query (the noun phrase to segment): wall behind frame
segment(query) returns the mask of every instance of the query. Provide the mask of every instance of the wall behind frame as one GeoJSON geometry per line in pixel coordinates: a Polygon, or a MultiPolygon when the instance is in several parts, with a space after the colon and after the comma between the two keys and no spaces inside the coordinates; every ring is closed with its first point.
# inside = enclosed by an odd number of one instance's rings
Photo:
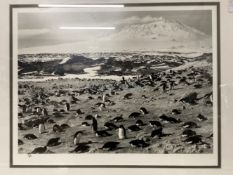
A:
{"type": "MultiPolygon", "coordinates": [[[[25,169],[9,168],[9,4],[27,4],[50,3],[65,3],[69,4],[82,3],[92,3],[94,4],[107,2],[108,3],[112,2],[119,3],[144,3],[148,2],[152,3],[161,2],[165,2],[165,0],[114,0],[64,0],[1,0],[0,3],[0,77],[0,153],[0,170],[5,174],[22,174],[27,175],[32,173],[36,175],[43,174],[45,175],[55,173],[56,175],[65,174],[71,174],[82,175],[86,174],[90,175],[92,174],[101,175],[110,174],[115,175],[122,174],[135,174],[133,175],[141,174],[145,175],[149,174],[174,175],[185,175],[187,174],[192,175],[196,174],[203,175],[231,175],[233,171],[233,155],[232,151],[233,145],[233,140],[231,134],[233,131],[233,115],[232,117],[233,109],[233,71],[232,67],[233,63],[233,13],[228,13],[228,8],[229,0],[221,0],[221,54],[221,93],[222,113],[221,117],[222,129],[222,168],[218,169],[157,169],[112,169],[89,169],[63,168],[57,169],[53,168],[37,169],[38,168],[25,169]]],[[[170,2],[177,2],[178,0],[170,0],[170,2]]],[[[192,0],[193,2],[197,2],[197,0],[192,0]]],[[[183,0],[178,1],[183,3],[183,0]]]]}

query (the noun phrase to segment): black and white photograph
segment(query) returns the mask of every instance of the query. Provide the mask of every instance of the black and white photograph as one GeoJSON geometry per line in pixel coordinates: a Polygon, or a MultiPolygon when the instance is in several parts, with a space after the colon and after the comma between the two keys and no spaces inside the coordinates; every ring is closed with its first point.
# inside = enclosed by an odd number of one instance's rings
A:
{"type": "Polygon", "coordinates": [[[41,160],[44,156],[49,158],[56,157],[59,165],[59,159],[71,156],[75,161],[69,160],[60,164],[71,165],[99,165],[99,162],[90,163],[89,159],[108,160],[112,155],[114,160],[107,164],[127,165],[136,164],[141,165],[140,159],[150,157],[152,165],[186,165],[209,166],[218,164],[218,85],[217,18],[216,6],[180,6],[120,6],[101,8],[46,8],[46,6],[16,9],[13,14],[13,46],[12,50],[13,112],[13,158],[20,164],[24,164],[22,159],[35,165],[47,164],[41,160]],[[133,163],[126,161],[124,156],[134,159],[133,163]],[[84,164],[80,158],[86,159],[84,164]],[[205,163],[199,163],[201,158],[205,163]]]}

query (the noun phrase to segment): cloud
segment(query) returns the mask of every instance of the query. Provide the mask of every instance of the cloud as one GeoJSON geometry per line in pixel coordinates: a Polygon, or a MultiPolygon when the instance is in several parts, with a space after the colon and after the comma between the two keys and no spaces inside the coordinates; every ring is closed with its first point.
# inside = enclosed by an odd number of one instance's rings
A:
{"type": "Polygon", "coordinates": [[[21,40],[22,37],[22,39],[35,36],[40,35],[46,34],[50,32],[50,30],[48,29],[22,29],[18,31],[18,35],[21,40]]]}

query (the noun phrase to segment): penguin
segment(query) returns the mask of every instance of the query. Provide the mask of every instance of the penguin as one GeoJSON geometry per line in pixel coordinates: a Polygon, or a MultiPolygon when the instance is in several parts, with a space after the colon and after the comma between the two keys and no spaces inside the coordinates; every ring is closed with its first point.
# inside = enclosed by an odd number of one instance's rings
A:
{"type": "Polygon", "coordinates": [[[66,108],[66,111],[70,111],[70,104],[68,103],[65,104],[66,108]]]}
{"type": "Polygon", "coordinates": [[[208,119],[204,116],[200,114],[197,116],[197,120],[200,121],[204,121],[208,119]]]}
{"type": "Polygon", "coordinates": [[[57,138],[52,138],[48,140],[47,145],[49,147],[51,147],[56,146],[61,144],[61,142],[60,137],[55,137],[57,138]]]}
{"type": "Polygon", "coordinates": [[[169,117],[163,114],[163,115],[160,116],[159,119],[164,122],[167,123],[179,123],[182,121],[180,119],[176,119],[172,117],[169,117]]]}
{"type": "Polygon", "coordinates": [[[110,122],[106,122],[104,125],[105,128],[109,130],[114,130],[118,128],[116,125],[110,122]]]}
{"type": "Polygon", "coordinates": [[[144,115],[149,113],[146,108],[142,107],[140,108],[140,112],[144,115]]]}
{"type": "Polygon", "coordinates": [[[136,83],[135,84],[141,87],[145,87],[143,86],[145,85],[138,80],[134,82],[136,83]]]}
{"type": "Polygon", "coordinates": [[[132,125],[128,127],[128,129],[130,132],[139,131],[142,129],[140,128],[136,125],[132,125]]]}
{"type": "Polygon", "coordinates": [[[153,90],[154,92],[159,90],[159,87],[158,87],[153,90]]]}
{"type": "Polygon", "coordinates": [[[137,120],[135,124],[138,126],[144,126],[145,125],[142,120],[138,119],[140,120],[137,120]]]}
{"type": "Polygon", "coordinates": [[[163,128],[162,127],[158,127],[160,128],[153,129],[151,133],[151,137],[155,137],[156,136],[160,138],[162,136],[162,132],[163,128]]]}
{"type": "Polygon", "coordinates": [[[167,86],[167,82],[165,81],[163,81],[161,85],[164,93],[165,91],[166,93],[167,86]]]}
{"type": "Polygon", "coordinates": [[[113,135],[104,130],[101,131],[96,131],[95,133],[97,137],[107,137],[113,135]]]}
{"type": "Polygon", "coordinates": [[[213,104],[214,103],[208,100],[204,103],[207,105],[211,105],[212,107],[213,104]]]}
{"type": "Polygon", "coordinates": [[[194,88],[198,89],[202,88],[202,85],[200,84],[194,84],[194,88]]]}
{"type": "Polygon", "coordinates": [[[173,115],[177,115],[181,114],[181,110],[177,109],[173,109],[172,112],[173,115]]]}
{"type": "Polygon", "coordinates": [[[75,149],[71,151],[68,152],[73,153],[82,153],[89,152],[90,148],[90,146],[85,143],[79,143],[75,149]]]}
{"type": "Polygon", "coordinates": [[[149,121],[149,123],[151,127],[155,127],[159,128],[163,126],[162,125],[159,121],[149,121]]]}
{"type": "Polygon", "coordinates": [[[149,78],[150,81],[154,81],[153,77],[150,73],[149,78]]]}
{"type": "Polygon", "coordinates": [[[85,118],[85,120],[92,120],[94,117],[91,115],[87,115],[85,118]]]}
{"type": "Polygon", "coordinates": [[[211,92],[206,94],[202,97],[205,98],[209,98],[210,101],[213,102],[213,92],[211,92]]]}
{"type": "Polygon", "coordinates": [[[48,112],[46,108],[43,108],[42,111],[42,115],[44,116],[48,116],[48,112]]]}
{"type": "Polygon", "coordinates": [[[72,94],[71,98],[74,103],[75,103],[80,100],[74,96],[76,95],[74,94],[72,94]]]}
{"type": "Polygon", "coordinates": [[[83,134],[83,132],[82,131],[77,131],[74,135],[73,137],[73,141],[74,145],[78,145],[80,142],[81,137],[83,134]]]}
{"type": "Polygon", "coordinates": [[[38,147],[34,149],[31,153],[32,154],[41,154],[46,152],[47,151],[47,147],[45,146],[43,147],[38,147]]]}
{"type": "Polygon", "coordinates": [[[102,98],[102,102],[105,103],[106,101],[106,94],[103,94],[102,98]]]}
{"type": "Polygon", "coordinates": [[[169,84],[170,82],[170,90],[174,89],[175,81],[170,80],[169,84]]]}
{"type": "Polygon", "coordinates": [[[64,113],[66,111],[63,109],[59,109],[61,110],[59,111],[64,113]]]}
{"type": "Polygon", "coordinates": [[[69,125],[64,123],[65,124],[61,124],[60,126],[62,130],[64,130],[70,128],[70,126],[69,125]]]}
{"type": "Polygon", "coordinates": [[[198,97],[198,93],[197,92],[193,92],[189,94],[188,95],[181,99],[179,100],[183,103],[187,103],[191,105],[195,105],[199,103],[197,103],[198,98],[196,97],[198,97]]]}
{"type": "Polygon", "coordinates": [[[185,122],[182,126],[185,128],[198,128],[198,126],[195,122],[189,121],[190,122],[185,122]]]}
{"type": "Polygon", "coordinates": [[[88,96],[89,101],[90,100],[95,99],[91,96],[88,96]]]}
{"type": "Polygon", "coordinates": [[[206,138],[210,138],[209,139],[213,137],[213,133],[212,133],[206,138]]]}
{"type": "Polygon", "coordinates": [[[56,123],[55,122],[53,119],[49,119],[48,118],[47,123],[52,124],[56,123]]]}
{"type": "Polygon", "coordinates": [[[196,134],[196,132],[190,129],[185,129],[182,133],[182,137],[189,137],[197,135],[196,134]]]}
{"type": "Polygon", "coordinates": [[[39,107],[36,107],[36,114],[40,115],[42,111],[43,110],[39,107]]]}
{"type": "Polygon", "coordinates": [[[110,90],[110,95],[113,95],[111,96],[116,95],[116,92],[112,90],[110,90]]]}
{"type": "Polygon", "coordinates": [[[52,119],[48,119],[47,122],[48,124],[52,124],[56,122],[52,119]]]}
{"type": "Polygon", "coordinates": [[[121,81],[119,81],[123,84],[125,84],[125,80],[126,81],[124,77],[125,76],[123,76],[121,81]]]}
{"type": "Polygon", "coordinates": [[[22,140],[18,139],[18,145],[23,145],[24,143],[22,140]]]}
{"type": "Polygon", "coordinates": [[[86,122],[82,122],[81,125],[82,126],[90,126],[90,124],[86,122]]]}
{"type": "Polygon", "coordinates": [[[96,132],[98,129],[98,124],[97,120],[93,117],[92,118],[92,128],[93,132],[96,132]]]}
{"type": "Polygon", "coordinates": [[[123,99],[131,99],[131,98],[133,94],[132,93],[128,93],[124,95],[123,99]]]}
{"type": "Polygon", "coordinates": [[[182,140],[185,142],[189,144],[192,144],[203,143],[202,139],[200,138],[203,136],[199,135],[195,135],[193,136],[186,138],[188,139],[182,140]]]}
{"type": "Polygon", "coordinates": [[[82,109],[77,109],[76,111],[76,115],[80,115],[85,113],[80,110],[82,109]]]}
{"type": "Polygon", "coordinates": [[[18,129],[21,130],[25,130],[26,129],[24,125],[22,124],[24,123],[18,123],[18,129]]]}
{"type": "Polygon", "coordinates": [[[96,119],[101,118],[101,116],[97,114],[95,114],[94,118],[96,119]]]}
{"type": "Polygon", "coordinates": [[[104,107],[105,109],[105,104],[103,103],[101,103],[99,107],[99,110],[102,111],[103,109],[104,107]]]}
{"type": "Polygon", "coordinates": [[[38,137],[33,134],[27,134],[23,137],[29,140],[31,140],[38,139],[36,138],[38,137]]]}
{"type": "Polygon", "coordinates": [[[22,112],[19,112],[18,115],[19,118],[23,118],[24,116],[22,112]]]}
{"type": "Polygon", "coordinates": [[[41,122],[39,125],[39,134],[41,134],[45,133],[45,127],[44,122],[41,122]]]}
{"type": "Polygon", "coordinates": [[[32,123],[32,127],[35,128],[39,128],[39,123],[40,125],[41,121],[37,121],[34,123],[32,123]]]}
{"type": "Polygon", "coordinates": [[[56,124],[54,125],[53,126],[53,132],[62,132],[63,131],[61,127],[57,124],[56,124]]]}
{"type": "Polygon", "coordinates": [[[115,102],[110,100],[106,100],[106,103],[108,106],[112,106],[116,104],[115,102]]]}
{"type": "Polygon", "coordinates": [[[121,140],[126,138],[126,131],[123,125],[120,125],[118,129],[118,138],[121,140]]]}
{"type": "Polygon", "coordinates": [[[134,112],[130,114],[128,118],[135,118],[133,119],[140,117],[141,115],[142,114],[138,112],[134,112]]]}
{"type": "Polygon", "coordinates": [[[110,120],[116,123],[118,122],[122,122],[124,120],[122,116],[118,116],[110,120]]]}
{"type": "Polygon", "coordinates": [[[110,141],[105,143],[104,144],[101,149],[104,150],[111,151],[116,149],[119,144],[119,142],[110,141]]]}
{"type": "Polygon", "coordinates": [[[133,140],[128,143],[133,147],[138,147],[142,148],[147,147],[150,145],[143,140],[141,140],[135,139],[137,140],[133,140]]]}

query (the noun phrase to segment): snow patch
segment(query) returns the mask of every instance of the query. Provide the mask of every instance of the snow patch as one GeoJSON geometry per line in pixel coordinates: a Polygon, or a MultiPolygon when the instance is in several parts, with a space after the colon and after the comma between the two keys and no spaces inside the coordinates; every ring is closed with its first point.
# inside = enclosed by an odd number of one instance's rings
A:
{"type": "Polygon", "coordinates": [[[59,64],[65,64],[68,60],[72,59],[69,57],[67,57],[63,59],[59,64]]]}

